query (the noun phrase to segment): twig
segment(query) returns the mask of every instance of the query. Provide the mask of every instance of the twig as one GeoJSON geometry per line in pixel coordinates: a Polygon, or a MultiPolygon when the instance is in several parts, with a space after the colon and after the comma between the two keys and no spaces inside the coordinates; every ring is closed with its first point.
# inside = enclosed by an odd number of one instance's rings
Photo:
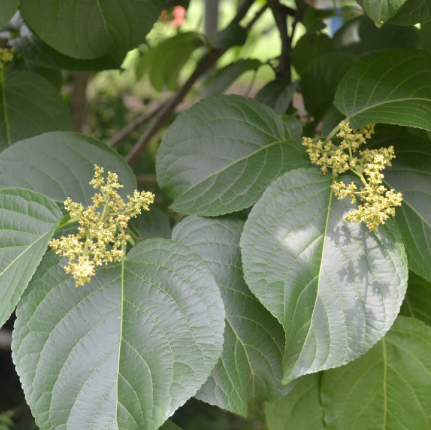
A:
{"type": "Polygon", "coordinates": [[[0,329],[0,350],[10,350],[11,348],[12,339],[12,335],[11,331],[3,328],[4,329],[0,329]]]}
{"type": "MultiPolygon", "coordinates": [[[[126,161],[131,165],[146,148],[152,138],[164,124],[177,106],[184,98],[199,78],[201,77],[216,64],[218,60],[229,48],[227,47],[220,49],[214,49],[206,55],[198,65],[193,73],[181,88],[165,103],[160,111],[156,114],[154,122],[149,126],[141,137],[136,143],[130,152],[126,157],[126,161]]],[[[254,2],[254,0],[243,0],[230,24],[241,22],[254,2]]]]}
{"type": "Polygon", "coordinates": [[[145,113],[138,117],[124,128],[118,133],[108,142],[108,146],[115,147],[133,131],[145,122],[150,119],[154,117],[163,107],[169,100],[169,99],[158,104],[145,113]]]}
{"type": "Polygon", "coordinates": [[[245,27],[247,31],[249,31],[258,19],[262,16],[264,12],[268,9],[269,5],[267,2],[259,11],[257,11],[253,18],[250,21],[245,27]]]}
{"type": "Polygon", "coordinates": [[[150,184],[154,185],[157,184],[157,179],[155,175],[151,174],[139,174],[141,175],[137,175],[136,178],[138,184],[150,184]]]}

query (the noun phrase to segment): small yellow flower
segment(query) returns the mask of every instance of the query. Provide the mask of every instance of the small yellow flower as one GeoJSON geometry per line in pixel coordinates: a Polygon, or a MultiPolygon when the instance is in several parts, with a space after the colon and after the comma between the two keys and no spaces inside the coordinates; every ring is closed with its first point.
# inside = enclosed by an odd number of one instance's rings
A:
{"type": "Polygon", "coordinates": [[[103,178],[104,168],[95,165],[95,174],[90,183],[95,189],[99,189],[101,193],[96,193],[92,198],[93,204],[86,208],[80,203],[73,202],[69,197],[64,203],[65,207],[72,219],[76,219],[80,225],[78,235],[69,235],[60,239],[53,239],[49,245],[61,256],[68,257],[69,261],[65,268],[66,273],[71,273],[76,282],[76,286],[83,285],[90,282],[95,273],[95,267],[115,261],[121,261],[124,256],[123,247],[131,237],[126,232],[130,218],[135,217],[143,210],[149,210],[149,205],[153,203],[154,197],[153,193],[134,191],[133,197],[129,196],[127,203],[122,199],[116,190],[123,187],[118,181],[118,176],[114,173],[108,172],[107,178],[103,178]]]}

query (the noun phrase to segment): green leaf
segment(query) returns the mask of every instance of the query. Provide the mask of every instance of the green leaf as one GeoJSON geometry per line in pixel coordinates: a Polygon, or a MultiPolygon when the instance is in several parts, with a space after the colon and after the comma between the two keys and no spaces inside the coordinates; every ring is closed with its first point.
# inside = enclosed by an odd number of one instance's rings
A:
{"type": "Polygon", "coordinates": [[[33,275],[45,252],[49,241],[53,235],[56,226],[62,215],[56,204],[44,196],[33,192],[17,188],[7,188],[0,190],[0,295],[0,327],[5,323],[13,311],[33,275]]]}
{"type": "Polygon", "coordinates": [[[256,70],[260,67],[262,63],[258,60],[254,59],[241,59],[237,61],[232,63],[217,71],[217,73],[214,78],[205,92],[205,94],[209,96],[212,95],[220,94],[227,90],[242,74],[250,70],[256,70]]]}
{"type": "Polygon", "coordinates": [[[419,23],[425,23],[431,21],[431,0],[407,0],[402,8],[398,12],[395,16],[391,18],[388,22],[390,24],[407,26],[412,25],[419,23]]]}
{"type": "Polygon", "coordinates": [[[91,198],[95,193],[95,189],[88,184],[94,175],[94,164],[104,167],[106,172],[111,171],[118,174],[120,183],[125,187],[119,190],[120,195],[124,198],[136,189],[136,180],[130,168],[118,153],[103,143],[95,139],[71,132],[52,132],[18,142],[0,154],[0,188],[9,187],[19,187],[36,191],[47,196],[56,201],[63,202],[68,197],[75,201],[88,205],[92,204],[91,198]]]}
{"type": "Polygon", "coordinates": [[[74,281],[64,271],[59,257],[52,253],[47,254],[32,281],[18,308],[14,334],[13,357],[29,404],[41,430],[59,428],[102,430],[110,428],[121,430],[156,430],[189,398],[194,395],[207,378],[221,354],[224,324],[224,311],[218,288],[211,273],[202,259],[180,243],[161,239],[150,239],[140,243],[130,251],[123,263],[112,264],[98,269],[94,279],[83,287],[75,288],[74,281]]]}
{"type": "Polygon", "coordinates": [[[347,116],[353,128],[359,128],[370,123],[388,123],[422,128],[431,131],[431,55],[417,50],[392,50],[365,59],[359,62],[347,72],[338,87],[335,99],[337,108],[347,116]]]}
{"type": "Polygon", "coordinates": [[[255,203],[268,185],[282,173],[296,167],[308,165],[308,159],[299,139],[291,139],[287,137],[282,122],[271,109],[254,100],[236,96],[221,95],[204,99],[177,118],[166,134],[157,155],[156,165],[159,184],[174,201],[171,209],[188,214],[218,215],[240,210],[255,203]]]}
{"type": "Polygon", "coordinates": [[[400,317],[385,337],[366,354],[345,367],[324,373],[322,383],[322,397],[327,428],[337,430],[358,430],[367,429],[400,430],[410,429],[419,430],[428,430],[431,426],[431,356],[429,352],[431,348],[431,328],[414,319],[400,317]]]}
{"type": "Polygon", "coordinates": [[[403,193],[403,201],[401,206],[396,209],[395,221],[403,239],[411,270],[431,282],[431,192],[431,178],[430,174],[431,156],[431,142],[419,137],[400,127],[388,126],[378,126],[371,142],[370,147],[377,148],[393,145],[396,157],[392,162],[392,167],[385,168],[384,179],[387,186],[403,193]]]}
{"type": "Polygon", "coordinates": [[[417,48],[419,44],[419,39],[416,29],[411,27],[398,27],[386,25],[381,28],[377,28],[371,20],[365,14],[348,22],[336,33],[331,41],[331,48],[336,51],[340,50],[356,56],[362,55],[368,55],[374,51],[379,51],[387,49],[402,48],[417,48]]]}
{"type": "Polygon", "coordinates": [[[301,79],[301,88],[304,100],[305,107],[308,113],[316,119],[320,119],[328,109],[332,107],[335,94],[339,83],[348,70],[354,65],[354,57],[350,54],[339,52],[327,54],[319,57],[308,66],[301,79]]]}
{"type": "Polygon", "coordinates": [[[291,103],[293,96],[299,82],[290,83],[284,79],[279,78],[269,82],[263,87],[259,91],[256,95],[255,99],[268,106],[274,110],[278,114],[285,114],[291,103]]]}
{"type": "Polygon", "coordinates": [[[323,418],[323,409],[320,400],[320,395],[321,373],[303,376],[299,379],[289,394],[277,401],[265,404],[265,414],[269,430],[326,430],[323,418]]]}
{"type": "Polygon", "coordinates": [[[171,228],[169,219],[165,212],[156,207],[150,207],[150,211],[145,211],[136,218],[133,218],[131,222],[138,232],[141,238],[154,238],[158,237],[160,238],[171,239],[171,228]]]}
{"type": "MultiPolygon", "coordinates": [[[[370,233],[364,224],[346,223],[343,217],[353,206],[344,200],[338,200],[331,191],[331,177],[325,176],[317,169],[298,169],[287,173],[273,183],[254,207],[246,223],[241,241],[245,278],[250,289],[262,303],[283,325],[286,335],[286,346],[283,364],[284,368],[284,383],[289,382],[303,375],[343,365],[363,354],[382,337],[392,324],[398,314],[407,286],[407,262],[402,242],[393,223],[389,222],[379,227],[379,233],[370,233]]],[[[351,182],[352,177],[345,177],[343,181],[351,182]]]]}
{"type": "Polygon", "coordinates": [[[78,71],[99,71],[109,69],[116,69],[120,68],[126,54],[113,56],[109,53],[101,57],[91,60],[78,60],[69,56],[64,55],[50,47],[32,33],[28,35],[10,40],[9,44],[17,50],[27,61],[39,66],[56,69],[62,69],[78,71]]]}
{"type": "Polygon", "coordinates": [[[20,1],[21,0],[2,0],[2,2],[0,6],[0,29],[2,29],[8,23],[15,13],[18,8],[20,1]]]}
{"type": "Polygon", "coordinates": [[[242,46],[246,43],[248,33],[246,29],[237,23],[233,23],[224,29],[218,32],[216,38],[213,43],[212,46],[213,49],[227,49],[233,46],[242,46]]]}
{"type": "Polygon", "coordinates": [[[160,426],[160,430],[183,430],[171,421],[169,420],[168,420],[161,428],[160,426]]]}
{"type": "Polygon", "coordinates": [[[286,132],[291,138],[300,137],[303,135],[303,130],[301,121],[295,116],[284,114],[280,115],[279,116],[283,123],[285,127],[286,132]]]}
{"type": "Polygon", "coordinates": [[[431,315],[430,311],[431,307],[431,282],[429,282],[412,272],[410,272],[409,275],[408,287],[404,302],[403,303],[400,314],[406,316],[419,319],[431,327],[431,315]]]}
{"type": "Polygon", "coordinates": [[[431,54],[431,22],[424,24],[421,25],[421,28],[419,32],[420,44],[421,49],[431,54]]]}
{"type": "Polygon", "coordinates": [[[0,83],[0,150],[4,149],[16,142],[49,131],[62,131],[71,130],[72,126],[69,111],[60,94],[51,84],[37,74],[30,72],[21,72],[6,76],[2,84],[0,83]]]}
{"type": "Polygon", "coordinates": [[[149,67],[150,81],[155,90],[160,91],[166,87],[169,90],[176,90],[178,86],[179,75],[183,67],[189,59],[193,52],[203,44],[202,36],[194,32],[186,32],[184,33],[179,33],[172,37],[163,41],[154,48],[151,57],[151,63],[145,67],[149,67]]]}
{"type": "Polygon", "coordinates": [[[326,34],[318,33],[307,33],[299,39],[294,48],[292,54],[292,64],[299,75],[302,75],[306,70],[309,64],[319,57],[328,53],[330,47],[331,39],[326,34]]]}
{"type": "Polygon", "coordinates": [[[119,2],[115,0],[106,0],[102,2],[98,0],[88,0],[76,3],[65,0],[21,0],[20,10],[25,21],[36,35],[53,48],[70,57],[85,59],[97,58],[116,51],[127,51],[144,42],[146,36],[161,13],[165,0],[123,0],[119,2]]]}
{"type": "Polygon", "coordinates": [[[380,27],[387,21],[396,14],[398,10],[402,7],[406,0],[362,0],[362,2],[368,15],[374,22],[377,27],[380,27]]]}
{"type": "Polygon", "coordinates": [[[283,373],[281,364],[284,346],[284,335],[282,327],[259,302],[248,289],[243,278],[239,241],[242,233],[244,222],[238,219],[228,218],[209,219],[191,215],[179,223],[173,231],[173,238],[185,244],[206,261],[218,284],[226,310],[226,321],[223,353],[207,382],[197,394],[197,398],[211,404],[246,417],[248,413],[247,401],[257,396],[269,401],[281,397],[290,390],[291,386],[282,386],[281,381],[283,373]]]}

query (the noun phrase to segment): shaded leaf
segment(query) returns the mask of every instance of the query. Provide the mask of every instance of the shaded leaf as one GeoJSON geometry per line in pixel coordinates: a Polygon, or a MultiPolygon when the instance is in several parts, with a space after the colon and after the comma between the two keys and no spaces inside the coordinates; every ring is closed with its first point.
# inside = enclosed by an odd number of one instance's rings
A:
{"type": "Polygon", "coordinates": [[[336,32],[331,42],[331,48],[338,51],[339,50],[350,53],[355,56],[362,55],[368,55],[374,51],[379,51],[387,49],[402,48],[417,48],[419,44],[419,39],[416,29],[411,27],[398,27],[385,25],[381,28],[377,28],[371,20],[365,14],[359,17],[347,22],[341,29],[336,32]]]}
{"type": "Polygon", "coordinates": [[[413,25],[419,23],[425,23],[431,21],[431,0],[407,0],[397,14],[388,21],[389,24],[408,26],[409,25],[413,25]]]}
{"type": "Polygon", "coordinates": [[[325,412],[325,419],[328,429],[341,430],[360,430],[368,428],[387,430],[403,430],[407,429],[428,430],[431,425],[431,358],[429,353],[431,346],[431,328],[416,319],[400,317],[384,338],[367,353],[347,366],[324,373],[322,381],[322,399],[325,412]]]}
{"type": "Polygon", "coordinates": [[[40,429],[73,428],[135,430],[157,430],[176,409],[195,393],[207,378],[221,353],[224,324],[224,311],[217,285],[203,260],[182,244],[161,239],[151,239],[140,243],[131,250],[123,262],[100,268],[91,283],[75,289],[73,280],[64,271],[58,257],[52,253],[47,254],[32,281],[18,308],[14,334],[13,351],[14,360],[23,385],[27,400],[40,429]]]}
{"type": "Polygon", "coordinates": [[[409,262],[409,266],[413,271],[431,282],[431,178],[430,174],[431,156],[431,142],[415,135],[403,128],[392,126],[379,126],[370,143],[370,147],[377,148],[393,145],[396,157],[392,162],[392,167],[385,168],[384,179],[387,186],[403,193],[403,201],[401,206],[396,209],[395,221],[402,236],[409,262]]]}
{"type": "Polygon", "coordinates": [[[301,121],[296,117],[291,115],[283,114],[279,116],[281,120],[282,120],[285,127],[286,132],[291,138],[300,137],[303,135],[303,130],[301,121]]]}
{"type": "Polygon", "coordinates": [[[109,53],[102,57],[91,60],[79,60],[60,53],[49,46],[33,34],[30,33],[25,36],[16,38],[9,41],[9,44],[13,47],[28,61],[38,66],[56,69],[62,69],[78,71],[97,71],[109,69],[116,69],[120,68],[126,54],[113,56],[109,53]]]}
{"type": "Polygon", "coordinates": [[[396,14],[398,10],[402,7],[406,0],[361,0],[361,2],[364,6],[367,14],[374,22],[377,27],[380,27],[387,21],[396,14]]]}
{"type": "MultiPolygon", "coordinates": [[[[402,242],[392,222],[379,227],[379,233],[370,233],[364,224],[348,223],[342,217],[353,207],[350,203],[336,198],[330,189],[331,179],[316,169],[298,169],[287,173],[273,183],[254,207],[246,223],[241,241],[245,278],[250,289],[262,303],[282,324],[286,333],[286,346],[283,364],[284,368],[284,382],[289,382],[303,375],[343,365],[363,354],[382,337],[392,324],[398,314],[407,286],[407,262],[402,242]]],[[[344,177],[345,183],[351,182],[352,177],[344,177]]]]}
{"type": "Polygon", "coordinates": [[[20,1],[21,0],[2,0],[2,2],[0,6],[0,29],[2,29],[10,20],[11,19],[18,8],[20,1]]]}
{"type": "Polygon", "coordinates": [[[227,49],[233,46],[242,46],[246,43],[248,33],[246,29],[237,23],[233,23],[224,29],[218,32],[212,46],[213,49],[227,49]]]}
{"type": "Polygon", "coordinates": [[[31,72],[21,72],[6,76],[3,86],[0,84],[1,99],[0,106],[0,151],[16,142],[49,131],[62,131],[71,130],[72,126],[69,111],[60,94],[52,85],[39,75],[31,72]]]}
{"type": "Polygon", "coordinates": [[[62,214],[54,202],[40,194],[17,188],[8,188],[0,190],[0,298],[0,327],[5,323],[14,310],[20,298],[27,286],[44,254],[58,222],[62,218],[62,214]]]}
{"type": "Polygon", "coordinates": [[[158,91],[160,91],[165,88],[169,90],[175,90],[178,86],[178,81],[181,70],[188,60],[194,50],[195,50],[203,44],[202,36],[194,32],[188,32],[184,33],[179,33],[172,37],[163,41],[153,48],[149,63],[144,66],[148,68],[151,85],[158,91]]]}
{"type": "Polygon", "coordinates": [[[412,272],[410,272],[409,275],[408,287],[404,302],[403,303],[400,314],[409,317],[419,319],[431,327],[431,282],[429,282],[412,272]]]}
{"type": "Polygon", "coordinates": [[[160,430],[183,430],[171,421],[169,420],[168,420],[161,428],[160,426],[160,430]]]}
{"type": "Polygon", "coordinates": [[[360,61],[348,71],[338,86],[335,100],[337,108],[346,115],[354,128],[359,128],[370,123],[385,123],[417,127],[431,130],[431,56],[421,51],[415,50],[395,50],[384,52],[360,61]]]}
{"type": "Polygon", "coordinates": [[[136,218],[131,219],[131,224],[135,227],[141,238],[160,238],[171,239],[171,229],[170,222],[165,212],[156,207],[150,207],[150,211],[145,211],[136,218]]]}
{"type": "Polygon", "coordinates": [[[419,32],[420,44],[420,48],[425,51],[431,54],[431,22],[424,24],[421,25],[421,28],[419,32]]]}
{"type": "Polygon", "coordinates": [[[250,70],[257,70],[262,63],[258,60],[254,59],[241,59],[237,61],[232,63],[217,71],[217,73],[214,78],[205,92],[207,96],[213,95],[220,94],[227,90],[242,74],[250,70]]]}
{"type": "Polygon", "coordinates": [[[351,68],[354,63],[354,57],[346,53],[337,52],[327,54],[319,57],[308,66],[301,79],[301,88],[304,100],[305,107],[308,113],[316,119],[320,119],[328,109],[332,107],[337,86],[347,71],[351,68]]]}
{"type": "Polygon", "coordinates": [[[114,51],[128,51],[144,42],[146,36],[161,13],[165,0],[124,0],[120,2],[113,0],[106,0],[102,3],[98,0],[88,0],[84,2],[71,2],[64,0],[21,0],[20,10],[24,19],[38,37],[53,48],[70,57],[85,59],[97,58],[114,51]]]}
{"type": "Polygon", "coordinates": [[[330,50],[331,39],[326,34],[320,33],[307,33],[299,39],[294,48],[292,54],[292,64],[299,75],[302,75],[306,70],[309,64],[319,57],[326,54],[330,50]]]}
{"type": "Polygon", "coordinates": [[[278,114],[285,114],[290,105],[292,101],[293,96],[299,82],[290,83],[284,79],[279,78],[269,82],[263,87],[259,91],[256,95],[255,99],[268,106],[274,110],[278,114]]]}
{"type": "Polygon", "coordinates": [[[282,327],[259,302],[248,289],[243,278],[239,242],[244,224],[241,220],[226,218],[209,219],[191,215],[174,227],[173,238],[185,244],[204,259],[208,264],[219,286],[226,311],[226,322],[222,357],[217,364],[208,380],[197,394],[197,398],[211,404],[246,417],[248,413],[247,401],[257,396],[269,401],[280,397],[290,390],[292,386],[282,386],[281,381],[283,373],[281,364],[284,346],[284,335],[282,327]]]}
{"type": "Polygon", "coordinates": [[[236,96],[219,95],[205,99],[181,115],[167,131],[157,155],[156,165],[159,184],[174,201],[172,209],[186,214],[219,215],[243,209],[255,203],[269,184],[282,173],[290,169],[308,165],[308,159],[299,139],[288,139],[282,122],[271,109],[254,100],[236,96]]]}
{"type": "Polygon", "coordinates": [[[325,430],[323,414],[323,408],[320,401],[320,397],[321,373],[303,376],[299,379],[289,394],[277,401],[265,404],[265,414],[269,430],[325,430]]]}
{"type": "Polygon", "coordinates": [[[95,139],[71,132],[52,132],[18,142],[0,154],[0,188],[9,187],[19,187],[36,191],[47,196],[56,201],[63,202],[68,197],[75,201],[87,205],[92,204],[91,198],[95,193],[95,189],[88,184],[94,175],[94,164],[104,167],[106,172],[111,171],[118,174],[120,183],[125,187],[119,190],[120,195],[124,198],[136,189],[136,180],[130,168],[118,153],[103,143],[95,139]]]}

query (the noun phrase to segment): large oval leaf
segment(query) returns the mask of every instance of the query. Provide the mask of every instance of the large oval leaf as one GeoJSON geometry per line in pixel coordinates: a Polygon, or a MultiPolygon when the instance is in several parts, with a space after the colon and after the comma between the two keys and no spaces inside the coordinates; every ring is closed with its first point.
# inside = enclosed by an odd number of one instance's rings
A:
{"type": "Polygon", "coordinates": [[[274,402],[265,404],[265,415],[269,430],[327,430],[324,424],[323,409],[320,399],[320,393],[321,377],[321,373],[302,376],[297,382],[290,393],[281,399],[274,402]]]}
{"type": "Polygon", "coordinates": [[[343,368],[325,372],[322,381],[322,398],[325,411],[325,419],[328,429],[345,430],[379,429],[386,430],[429,430],[431,426],[431,356],[429,352],[431,348],[431,328],[414,319],[400,317],[385,337],[366,354],[343,368]]]}
{"type": "Polygon", "coordinates": [[[40,38],[49,45],[66,55],[77,58],[87,59],[96,58],[113,51],[127,51],[144,42],[146,36],[161,13],[165,0],[123,0],[119,2],[115,0],[87,0],[83,2],[71,2],[67,0],[21,0],[20,9],[25,21],[40,38]]]}
{"type": "Polygon", "coordinates": [[[417,127],[431,130],[431,56],[423,51],[415,50],[392,50],[375,55],[359,62],[347,72],[338,87],[335,99],[337,108],[347,116],[353,128],[359,128],[370,123],[385,123],[417,127]]]}
{"type": "Polygon", "coordinates": [[[204,99],[179,117],[169,129],[162,143],[157,156],[157,174],[159,183],[173,200],[172,209],[186,214],[219,215],[239,210],[254,204],[269,184],[282,173],[295,168],[308,165],[308,160],[299,140],[286,137],[283,123],[271,109],[254,100],[236,96],[221,95],[204,99]]]}
{"type": "Polygon", "coordinates": [[[387,168],[384,173],[384,180],[388,186],[394,188],[399,192],[403,192],[403,202],[401,207],[397,208],[395,220],[404,241],[410,269],[431,282],[431,169],[431,144],[428,139],[414,134],[410,131],[400,127],[388,126],[379,126],[370,144],[375,148],[392,145],[394,146],[396,157],[392,162],[392,167],[387,168]]]}
{"type": "Polygon", "coordinates": [[[69,111],[60,94],[50,83],[36,73],[28,72],[21,72],[8,75],[0,86],[0,150],[3,150],[15,142],[50,131],[61,131],[72,130],[72,126],[69,111]]]}
{"type": "Polygon", "coordinates": [[[128,194],[132,194],[136,186],[136,180],[130,168],[126,163],[123,158],[105,144],[95,139],[74,133],[64,132],[52,132],[18,142],[0,154],[0,188],[7,187],[19,187],[34,190],[62,203],[68,196],[73,200],[87,205],[91,204],[91,198],[96,191],[88,184],[94,174],[94,163],[118,174],[119,180],[125,187],[118,191],[124,197],[128,194]]]}
{"type": "Polygon", "coordinates": [[[413,25],[419,23],[425,23],[431,21],[431,0],[407,0],[401,9],[397,13],[397,14],[390,19],[388,23],[396,25],[402,25],[406,26],[413,25]]]}
{"type": "MultiPolygon", "coordinates": [[[[284,360],[284,382],[288,382],[302,375],[343,365],[364,353],[381,338],[390,327],[398,314],[405,293],[407,281],[407,262],[402,242],[392,222],[380,227],[378,233],[370,233],[364,224],[346,223],[343,217],[352,207],[348,201],[336,199],[330,188],[331,177],[325,176],[317,169],[299,169],[287,173],[272,184],[252,210],[246,224],[241,241],[245,278],[250,289],[282,324],[286,333],[286,346],[284,360]]],[[[347,177],[345,181],[353,180],[347,177]]]]}
{"type": "Polygon", "coordinates": [[[62,214],[55,203],[42,195],[26,190],[10,188],[0,190],[0,327],[4,324],[14,310],[27,285],[32,277],[46,250],[49,241],[53,235],[57,223],[62,218],[62,214]]]}
{"type": "Polygon", "coordinates": [[[209,219],[193,216],[182,221],[173,231],[173,238],[187,245],[207,262],[219,286],[226,311],[226,322],[223,354],[207,382],[198,393],[196,398],[246,417],[248,413],[247,403],[250,399],[257,396],[269,401],[276,399],[287,393],[292,387],[281,386],[282,372],[281,364],[284,346],[284,335],[282,327],[258,301],[248,289],[243,278],[239,242],[244,223],[240,220],[227,218],[209,219]]]}
{"type": "Polygon", "coordinates": [[[409,275],[408,287],[404,302],[403,303],[400,314],[406,316],[418,319],[431,327],[431,283],[420,277],[411,271],[409,275]]]}
{"type": "Polygon", "coordinates": [[[64,271],[58,257],[52,253],[47,254],[18,307],[13,346],[13,356],[29,404],[41,430],[58,428],[102,430],[110,428],[121,430],[157,430],[175,410],[194,394],[205,381],[221,354],[224,324],[224,311],[218,288],[209,270],[201,258],[179,242],[160,239],[150,239],[139,244],[128,254],[124,262],[99,269],[91,282],[84,287],[75,288],[73,280],[64,271]]]}

